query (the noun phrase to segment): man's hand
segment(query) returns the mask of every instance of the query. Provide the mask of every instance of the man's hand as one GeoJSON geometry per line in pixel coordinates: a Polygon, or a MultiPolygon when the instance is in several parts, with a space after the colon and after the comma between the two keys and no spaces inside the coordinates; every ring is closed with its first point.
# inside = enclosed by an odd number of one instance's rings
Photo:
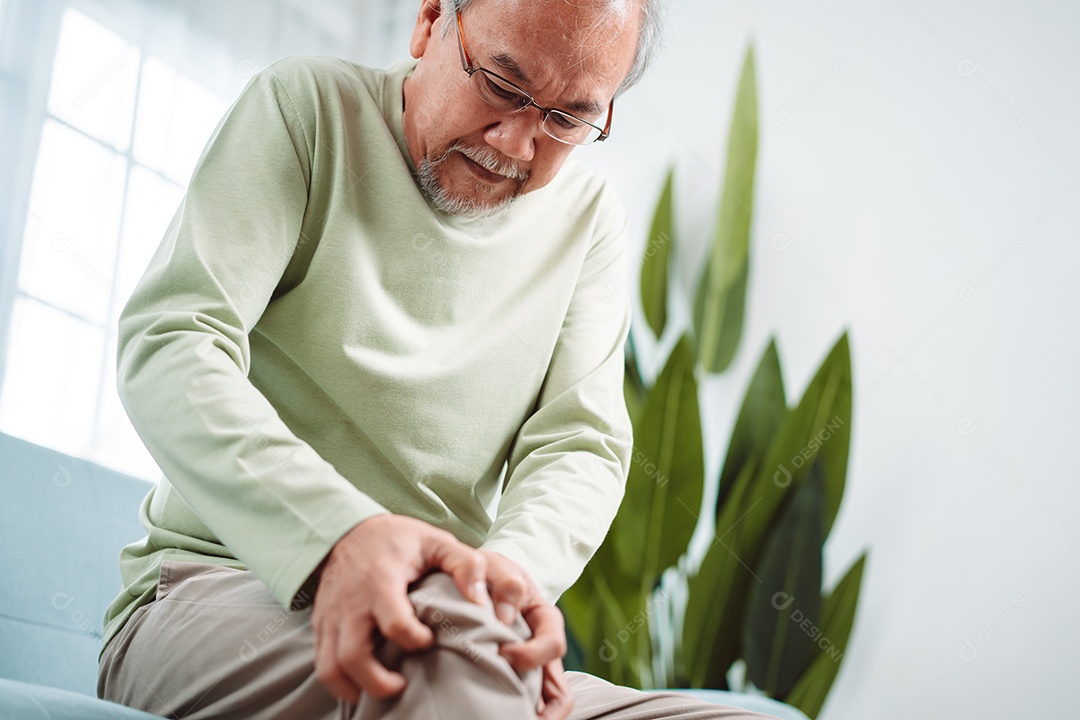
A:
{"type": "Polygon", "coordinates": [[[375,656],[375,630],[408,652],[429,647],[434,641],[433,631],[419,620],[407,596],[407,586],[432,569],[441,569],[451,576],[464,596],[477,603],[485,602],[485,556],[456,539],[452,534],[415,519],[398,515],[377,515],[361,522],[345,535],[330,551],[315,594],[312,623],[315,635],[316,675],[331,694],[354,705],[363,691],[378,699],[395,695],[404,689],[405,677],[384,667],[375,656]]]}
{"type": "Polygon", "coordinates": [[[564,622],[560,611],[542,598],[528,574],[511,560],[494,552],[471,548],[448,533],[422,521],[399,515],[377,515],[358,524],[336,544],[327,557],[315,595],[312,623],[315,634],[316,675],[332,695],[355,705],[362,691],[378,699],[396,695],[405,688],[405,677],[384,667],[376,657],[376,631],[406,651],[423,650],[434,642],[434,632],[420,621],[407,595],[409,585],[434,568],[448,573],[464,596],[481,605],[488,601],[488,586],[497,617],[509,625],[519,612],[533,633],[529,640],[501,645],[500,653],[519,674],[537,667],[543,667],[542,691],[538,711],[541,720],[565,720],[574,705],[560,660],[566,651],[564,622]]]}
{"type": "Polygon", "coordinates": [[[486,561],[488,584],[497,615],[502,622],[511,624],[519,611],[532,631],[532,637],[527,641],[503,644],[500,648],[500,653],[518,673],[537,667],[543,666],[543,680],[541,698],[538,710],[540,720],[562,720],[568,716],[573,708],[573,698],[566,680],[561,660],[567,649],[563,616],[557,608],[542,598],[528,574],[513,561],[492,551],[480,550],[486,561]]]}

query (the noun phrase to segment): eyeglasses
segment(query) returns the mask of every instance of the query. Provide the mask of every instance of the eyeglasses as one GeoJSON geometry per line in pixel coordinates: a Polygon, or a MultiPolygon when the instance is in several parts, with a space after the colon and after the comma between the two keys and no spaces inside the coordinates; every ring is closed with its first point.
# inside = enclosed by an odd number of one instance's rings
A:
{"type": "Polygon", "coordinates": [[[563,143],[574,145],[586,145],[608,138],[613,112],[613,99],[609,104],[606,123],[603,128],[572,114],[556,109],[546,108],[536,103],[530,94],[508,80],[489,70],[473,64],[464,43],[462,15],[459,9],[456,13],[459,47],[463,70],[469,75],[470,83],[481,98],[494,108],[511,113],[519,112],[531,106],[540,110],[542,117],[541,127],[547,135],[563,143]]]}

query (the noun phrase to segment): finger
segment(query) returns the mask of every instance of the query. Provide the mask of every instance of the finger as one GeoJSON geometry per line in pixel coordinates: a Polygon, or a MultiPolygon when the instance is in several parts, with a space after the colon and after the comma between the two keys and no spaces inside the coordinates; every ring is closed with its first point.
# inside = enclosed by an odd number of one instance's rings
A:
{"type": "Polygon", "coordinates": [[[500,646],[499,652],[511,665],[516,671],[521,672],[543,665],[563,656],[566,651],[565,627],[562,615],[556,607],[548,604],[539,604],[526,609],[524,617],[532,632],[532,638],[519,643],[507,643],[500,646]]]}
{"type": "Polygon", "coordinates": [[[561,658],[558,658],[545,665],[544,680],[544,691],[547,692],[549,697],[557,697],[570,694],[570,689],[568,680],[565,673],[561,658]]]}
{"type": "Polygon", "coordinates": [[[434,632],[418,618],[414,607],[405,593],[403,584],[389,582],[388,585],[401,589],[394,591],[386,590],[375,595],[372,612],[376,626],[383,636],[406,651],[414,651],[429,647],[434,641],[434,632]]]}
{"type": "Polygon", "coordinates": [[[406,682],[404,676],[383,666],[376,657],[373,636],[373,625],[369,620],[344,624],[337,638],[337,650],[335,659],[340,672],[363,692],[380,699],[396,695],[404,689],[406,682]]]}
{"type": "Polygon", "coordinates": [[[476,604],[486,604],[489,600],[486,585],[488,563],[483,554],[451,537],[442,544],[431,547],[430,561],[451,576],[461,594],[476,604]]]}
{"type": "Polygon", "coordinates": [[[574,707],[574,697],[570,694],[552,699],[544,704],[543,708],[539,711],[538,720],[565,720],[570,714],[574,707]]]}
{"type": "Polygon", "coordinates": [[[487,576],[497,617],[506,624],[512,624],[525,601],[527,588],[526,581],[520,569],[508,562],[490,561],[487,576]]]}
{"type": "Polygon", "coordinates": [[[574,704],[574,699],[564,672],[561,660],[556,659],[544,666],[542,693],[543,705],[539,710],[539,720],[564,720],[572,711],[574,704]]]}
{"type": "Polygon", "coordinates": [[[560,688],[557,682],[553,677],[549,676],[548,666],[545,666],[542,676],[541,692],[537,707],[537,714],[543,716],[544,712],[549,700],[555,702],[560,695],[560,688]]]}
{"type": "Polygon", "coordinates": [[[337,639],[338,629],[336,626],[328,630],[322,628],[316,632],[316,648],[315,668],[317,678],[332,696],[342,699],[351,704],[356,704],[359,699],[359,688],[346,675],[337,661],[337,639]]]}

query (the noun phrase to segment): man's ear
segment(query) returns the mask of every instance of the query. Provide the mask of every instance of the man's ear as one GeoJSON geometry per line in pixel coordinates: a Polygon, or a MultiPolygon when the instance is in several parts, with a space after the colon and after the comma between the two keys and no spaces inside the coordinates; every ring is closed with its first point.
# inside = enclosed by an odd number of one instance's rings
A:
{"type": "Polygon", "coordinates": [[[421,5],[412,34],[410,42],[410,54],[415,58],[421,58],[425,53],[433,34],[433,26],[441,15],[441,0],[421,0],[421,5]]]}

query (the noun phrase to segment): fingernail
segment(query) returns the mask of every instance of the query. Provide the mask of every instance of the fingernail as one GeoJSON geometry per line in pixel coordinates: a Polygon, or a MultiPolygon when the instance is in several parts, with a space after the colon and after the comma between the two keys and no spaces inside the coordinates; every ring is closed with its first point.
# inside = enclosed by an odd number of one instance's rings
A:
{"type": "Polygon", "coordinates": [[[471,586],[471,594],[474,601],[481,604],[487,600],[486,584],[482,581],[478,581],[471,586]]]}
{"type": "Polygon", "coordinates": [[[496,614],[500,621],[507,625],[512,624],[516,613],[516,609],[512,604],[505,602],[500,602],[496,608],[496,614]]]}

